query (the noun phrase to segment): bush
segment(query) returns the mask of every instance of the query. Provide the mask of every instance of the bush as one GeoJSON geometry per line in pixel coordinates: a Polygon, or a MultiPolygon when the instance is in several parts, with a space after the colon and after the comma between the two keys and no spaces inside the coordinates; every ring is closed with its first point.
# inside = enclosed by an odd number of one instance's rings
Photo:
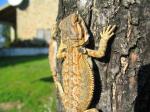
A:
{"type": "Polygon", "coordinates": [[[48,43],[47,45],[46,41],[38,39],[35,39],[31,40],[23,40],[25,41],[18,40],[13,43],[11,43],[11,47],[48,47],[48,43]]]}

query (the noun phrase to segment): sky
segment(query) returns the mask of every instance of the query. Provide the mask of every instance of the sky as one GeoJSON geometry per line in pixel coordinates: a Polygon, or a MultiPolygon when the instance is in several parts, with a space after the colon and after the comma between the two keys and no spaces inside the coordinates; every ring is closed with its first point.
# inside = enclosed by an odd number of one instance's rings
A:
{"type": "Polygon", "coordinates": [[[8,0],[0,0],[0,7],[1,7],[6,4],[8,0]]]}

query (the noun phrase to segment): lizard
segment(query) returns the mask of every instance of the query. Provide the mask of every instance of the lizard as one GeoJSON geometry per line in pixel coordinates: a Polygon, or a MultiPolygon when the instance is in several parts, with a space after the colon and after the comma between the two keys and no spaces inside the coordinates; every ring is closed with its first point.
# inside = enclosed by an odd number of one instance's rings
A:
{"type": "Polygon", "coordinates": [[[88,31],[84,21],[79,14],[73,13],[66,17],[60,22],[59,27],[61,31],[61,39],[60,43],[56,57],[63,60],[62,65],[62,84],[58,81],[56,81],[56,87],[58,88],[59,94],[60,97],[65,110],[65,112],[100,112],[95,108],[89,108],[93,95],[94,89],[94,76],[93,72],[92,63],[89,59],[89,57],[93,57],[100,58],[104,56],[107,47],[107,43],[110,38],[114,35],[114,32],[116,25],[110,25],[106,27],[104,27],[102,32],[100,33],[101,39],[99,43],[99,47],[97,50],[93,50],[85,47],[86,44],[88,43],[89,37],[88,31]]]}

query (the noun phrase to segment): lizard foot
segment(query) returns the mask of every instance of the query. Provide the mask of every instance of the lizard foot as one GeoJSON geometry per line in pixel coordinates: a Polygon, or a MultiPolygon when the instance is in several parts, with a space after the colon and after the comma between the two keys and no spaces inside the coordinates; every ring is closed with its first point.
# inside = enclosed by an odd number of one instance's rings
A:
{"type": "Polygon", "coordinates": [[[90,109],[83,112],[100,112],[95,108],[90,109]]]}

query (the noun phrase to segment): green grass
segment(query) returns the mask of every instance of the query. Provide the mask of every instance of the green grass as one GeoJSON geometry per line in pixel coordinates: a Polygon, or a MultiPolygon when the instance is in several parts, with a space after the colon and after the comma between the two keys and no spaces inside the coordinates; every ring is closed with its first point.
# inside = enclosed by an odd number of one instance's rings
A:
{"type": "Polygon", "coordinates": [[[53,82],[53,81],[49,67],[48,59],[47,56],[40,56],[36,57],[14,57],[0,58],[0,106],[3,102],[4,104],[11,103],[19,102],[20,108],[15,107],[10,109],[4,110],[1,106],[0,111],[1,112],[55,112],[55,88],[53,82]]]}

